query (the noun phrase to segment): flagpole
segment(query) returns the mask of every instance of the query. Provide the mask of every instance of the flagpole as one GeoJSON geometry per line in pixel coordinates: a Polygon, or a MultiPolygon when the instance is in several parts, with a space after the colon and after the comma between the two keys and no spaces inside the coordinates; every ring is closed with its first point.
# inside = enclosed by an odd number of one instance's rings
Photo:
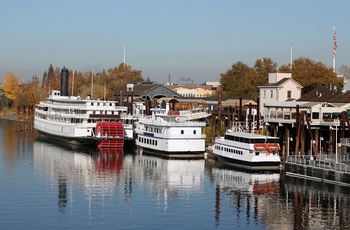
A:
{"type": "Polygon", "coordinates": [[[291,48],[290,57],[290,61],[291,71],[292,69],[292,52],[293,46],[291,42],[291,48]]]}
{"type": "Polygon", "coordinates": [[[125,68],[125,45],[124,47],[123,60],[123,64],[125,68]]]}
{"type": "Polygon", "coordinates": [[[334,27],[333,30],[334,28],[333,39],[333,72],[336,72],[336,52],[337,46],[336,31],[335,25],[334,23],[334,27]]]}

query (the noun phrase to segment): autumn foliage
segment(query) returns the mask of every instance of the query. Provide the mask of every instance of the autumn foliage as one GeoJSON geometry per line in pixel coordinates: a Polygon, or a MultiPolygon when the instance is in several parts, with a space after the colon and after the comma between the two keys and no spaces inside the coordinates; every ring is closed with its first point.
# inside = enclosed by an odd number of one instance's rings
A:
{"type": "MultiPolygon", "coordinates": [[[[69,94],[76,96],[78,95],[85,98],[93,92],[93,99],[102,98],[110,99],[114,96],[116,88],[123,86],[131,82],[137,82],[144,81],[140,70],[133,70],[129,65],[121,64],[117,67],[111,68],[106,71],[94,73],[93,70],[84,72],[80,72],[71,70],[69,72],[69,94]]],[[[45,70],[41,82],[37,76],[34,76],[32,80],[26,83],[22,82],[18,76],[13,73],[9,73],[4,76],[2,87],[2,91],[7,100],[9,100],[13,103],[4,103],[5,98],[1,97],[3,108],[5,104],[10,107],[14,107],[14,108],[34,105],[47,98],[51,90],[60,90],[61,68],[54,68],[51,64],[46,72],[45,70]]]]}

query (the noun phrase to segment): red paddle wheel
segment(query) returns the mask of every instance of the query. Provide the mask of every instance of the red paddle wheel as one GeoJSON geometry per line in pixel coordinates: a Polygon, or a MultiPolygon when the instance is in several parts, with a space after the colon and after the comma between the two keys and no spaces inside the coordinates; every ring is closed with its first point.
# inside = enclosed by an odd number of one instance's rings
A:
{"type": "Polygon", "coordinates": [[[101,122],[97,122],[96,127],[96,136],[98,139],[97,146],[100,148],[123,148],[124,142],[124,130],[123,125],[121,122],[117,122],[113,121],[114,122],[108,122],[105,121],[101,122]]]}

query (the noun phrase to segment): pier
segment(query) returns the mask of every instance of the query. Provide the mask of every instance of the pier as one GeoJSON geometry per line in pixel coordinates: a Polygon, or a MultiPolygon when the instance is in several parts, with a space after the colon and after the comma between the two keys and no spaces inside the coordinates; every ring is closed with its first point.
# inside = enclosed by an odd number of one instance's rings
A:
{"type": "Polygon", "coordinates": [[[286,156],[286,161],[282,164],[287,176],[298,177],[318,181],[346,186],[350,186],[350,159],[349,155],[344,155],[322,154],[315,157],[308,155],[300,155],[286,156]]]}

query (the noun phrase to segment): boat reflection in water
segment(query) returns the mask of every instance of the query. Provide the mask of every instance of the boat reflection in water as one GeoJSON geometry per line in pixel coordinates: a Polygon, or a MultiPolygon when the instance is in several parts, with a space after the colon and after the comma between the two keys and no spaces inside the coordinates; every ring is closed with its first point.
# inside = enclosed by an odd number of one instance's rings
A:
{"type": "Polygon", "coordinates": [[[220,162],[217,161],[212,170],[213,176],[215,179],[216,188],[215,199],[216,203],[215,208],[215,218],[218,225],[220,222],[220,215],[227,211],[222,209],[228,206],[220,204],[230,203],[234,207],[239,218],[245,218],[248,224],[259,223],[263,223],[270,228],[271,226],[276,224],[284,229],[288,229],[289,221],[285,221],[285,218],[279,214],[278,204],[276,204],[280,191],[280,173],[256,172],[250,172],[240,171],[234,168],[226,166],[220,162]]]}
{"type": "Polygon", "coordinates": [[[51,187],[58,186],[58,201],[59,211],[64,213],[68,200],[68,193],[72,193],[76,187],[83,188],[84,196],[85,198],[90,199],[93,194],[100,197],[109,196],[115,193],[118,178],[123,166],[123,149],[114,148],[106,149],[89,149],[82,147],[71,145],[66,145],[62,146],[38,140],[34,142],[34,167],[43,175],[48,175],[51,180],[51,187]]]}
{"type": "Polygon", "coordinates": [[[142,154],[143,155],[137,154],[134,157],[135,178],[139,178],[153,193],[162,193],[165,195],[174,196],[173,199],[180,191],[184,192],[193,191],[198,192],[204,189],[204,165],[205,167],[204,159],[189,160],[183,159],[170,159],[152,155],[142,154]]]}
{"type": "Polygon", "coordinates": [[[236,193],[242,193],[255,195],[273,193],[279,193],[279,187],[280,173],[263,173],[255,172],[253,173],[236,170],[222,165],[221,163],[217,163],[217,167],[213,168],[213,173],[215,176],[215,181],[222,191],[226,191],[228,190],[233,191],[236,193]]]}

